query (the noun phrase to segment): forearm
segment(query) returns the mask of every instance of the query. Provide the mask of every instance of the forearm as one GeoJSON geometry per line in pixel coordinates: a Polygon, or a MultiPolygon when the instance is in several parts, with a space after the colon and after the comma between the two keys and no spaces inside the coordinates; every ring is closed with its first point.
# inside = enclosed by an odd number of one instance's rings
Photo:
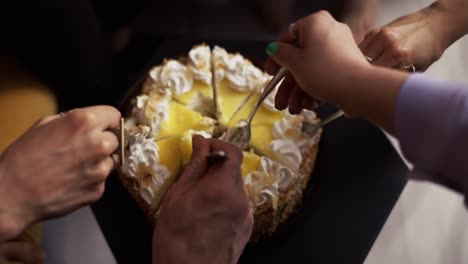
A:
{"type": "Polygon", "coordinates": [[[380,126],[397,136],[404,154],[415,167],[411,174],[413,178],[433,181],[459,192],[464,193],[468,198],[468,85],[454,82],[437,80],[423,75],[417,74],[410,77],[405,73],[374,67],[364,67],[363,69],[354,71],[354,79],[343,80],[350,85],[343,85],[343,91],[339,91],[340,96],[337,100],[346,112],[365,118],[380,126]]]}
{"type": "Polygon", "coordinates": [[[400,88],[409,74],[398,71],[391,70],[379,67],[369,66],[353,69],[350,73],[350,77],[343,80],[339,94],[339,98],[336,99],[337,104],[341,106],[345,112],[356,117],[362,117],[369,120],[378,125],[390,133],[394,133],[394,112],[400,88]]]}
{"type": "Polygon", "coordinates": [[[429,16],[429,20],[434,31],[435,37],[439,38],[441,53],[456,41],[468,33],[468,0],[438,0],[428,7],[421,10],[420,12],[429,16]]]}
{"type": "Polygon", "coordinates": [[[2,186],[0,186],[0,243],[11,239],[19,235],[27,225],[26,222],[26,216],[22,216],[21,209],[16,204],[13,195],[9,195],[12,194],[5,189],[9,188],[13,188],[4,180],[7,172],[5,165],[0,155],[0,179],[2,183],[2,186]]]}

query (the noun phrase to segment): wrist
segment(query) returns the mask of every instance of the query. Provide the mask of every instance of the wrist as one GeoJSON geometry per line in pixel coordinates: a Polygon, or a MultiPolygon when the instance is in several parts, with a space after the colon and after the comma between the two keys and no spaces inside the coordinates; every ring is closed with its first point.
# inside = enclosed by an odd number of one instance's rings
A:
{"type": "Polygon", "coordinates": [[[463,1],[437,1],[423,10],[422,10],[428,18],[431,25],[435,38],[439,40],[439,49],[440,55],[452,44],[465,35],[468,31],[468,16],[466,15],[468,12],[468,4],[463,1]]]}
{"type": "Polygon", "coordinates": [[[14,193],[8,192],[7,188],[11,188],[10,184],[8,184],[7,175],[8,171],[5,163],[0,156],[0,179],[2,182],[0,198],[0,242],[6,241],[14,238],[19,235],[28,224],[29,217],[23,212],[26,212],[15,197],[14,193]]]}
{"type": "Polygon", "coordinates": [[[343,84],[343,89],[341,101],[337,103],[341,106],[344,111],[352,116],[364,118],[376,124],[391,133],[394,131],[394,114],[400,90],[404,82],[409,76],[407,73],[390,69],[370,65],[366,66],[353,68],[353,77],[348,80],[347,84],[343,84]]]}

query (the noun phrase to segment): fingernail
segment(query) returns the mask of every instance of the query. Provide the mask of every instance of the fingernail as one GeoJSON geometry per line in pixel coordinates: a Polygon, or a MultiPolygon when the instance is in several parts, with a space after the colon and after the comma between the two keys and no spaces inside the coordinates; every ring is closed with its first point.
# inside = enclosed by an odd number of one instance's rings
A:
{"type": "Polygon", "coordinates": [[[289,25],[288,31],[291,37],[296,38],[295,32],[294,31],[295,23],[293,23],[289,25]]]}
{"type": "Polygon", "coordinates": [[[279,46],[277,42],[273,42],[269,44],[268,44],[266,48],[266,53],[270,56],[275,56],[279,49],[279,46]]]}

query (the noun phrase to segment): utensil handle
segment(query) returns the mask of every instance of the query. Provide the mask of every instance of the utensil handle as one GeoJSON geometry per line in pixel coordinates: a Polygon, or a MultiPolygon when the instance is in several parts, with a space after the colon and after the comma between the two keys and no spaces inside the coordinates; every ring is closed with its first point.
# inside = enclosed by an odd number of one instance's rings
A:
{"type": "Polygon", "coordinates": [[[254,109],[250,114],[247,120],[249,124],[251,123],[255,114],[256,113],[263,102],[271,93],[275,88],[278,83],[287,75],[288,71],[285,67],[281,67],[269,83],[261,95],[254,109]]]}
{"type": "Polygon", "coordinates": [[[317,125],[318,127],[322,127],[342,116],[344,115],[344,111],[343,110],[339,110],[332,115],[326,118],[317,125]]]}

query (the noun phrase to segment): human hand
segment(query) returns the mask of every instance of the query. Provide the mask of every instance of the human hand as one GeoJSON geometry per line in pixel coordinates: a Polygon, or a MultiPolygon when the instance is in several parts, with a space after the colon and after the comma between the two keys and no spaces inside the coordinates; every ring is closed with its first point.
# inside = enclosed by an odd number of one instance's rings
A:
{"type": "Polygon", "coordinates": [[[443,4],[436,3],[415,13],[403,16],[388,24],[382,27],[369,32],[359,46],[363,53],[367,56],[372,59],[374,65],[382,66],[392,68],[397,68],[402,65],[413,64],[418,71],[425,71],[429,66],[440,58],[444,52],[455,40],[451,31],[459,27],[451,25],[456,17],[449,9],[441,6],[443,4]]]}
{"type": "Polygon", "coordinates": [[[20,242],[13,241],[9,242],[5,242],[0,244],[0,263],[5,264],[40,264],[44,263],[45,255],[42,249],[38,247],[25,242],[20,242]]]}
{"type": "Polygon", "coordinates": [[[293,25],[289,33],[278,42],[269,45],[269,53],[272,57],[267,61],[266,69],[268,73],[273,74],[278,70],[279,65],[287,68],[291,74],[284,81],[278,91],[276,98],[276,107],[281,110],[289,107],[290,113],[297,114],[304,108],[309,108],[313,98],[330,103],[339,103],[340,98],[344,97],[348,91],[344,91],[344,87],[351,81],[358,72],[365,72],[370,66],[355,43],[353,35],[347,26],[336,21],[326,11],[321,11],[302,19],[293,25]]]}
{"type": "Polygon", "coordinates": [[[205,139],[200,136],[194,136],[192,158],[185,168],[180,178],[165,196],[158,219],[153,238],[153,263],[236,263],[251,235],[253,223],[253,217],[245,190],[240,169],[242,158],[242,153],[238,148],[225,142],[212,139],[205,139]],[[227,161],[209,166],[206,159],[209,153],[216,151],[224,151],[228,157],[227,161]]]}
{"type": "Polygon", "coordinates": [[[23,228],[36,221],[65,214],[100,198],[104,190],[104,181],[113,167],[113,160],[109,157],[118,145],[117,137],[106,129],[119,127],[120,113],[114,108],[107,106],[96,106],[87,108],[77,109],[67,113],[63,116],[59,115],[48,117],[38,122],[6,150],[0,158],[0,176],[2,184],[0,186],[0,241],[12,238],[20,233],[23,228]]]}

